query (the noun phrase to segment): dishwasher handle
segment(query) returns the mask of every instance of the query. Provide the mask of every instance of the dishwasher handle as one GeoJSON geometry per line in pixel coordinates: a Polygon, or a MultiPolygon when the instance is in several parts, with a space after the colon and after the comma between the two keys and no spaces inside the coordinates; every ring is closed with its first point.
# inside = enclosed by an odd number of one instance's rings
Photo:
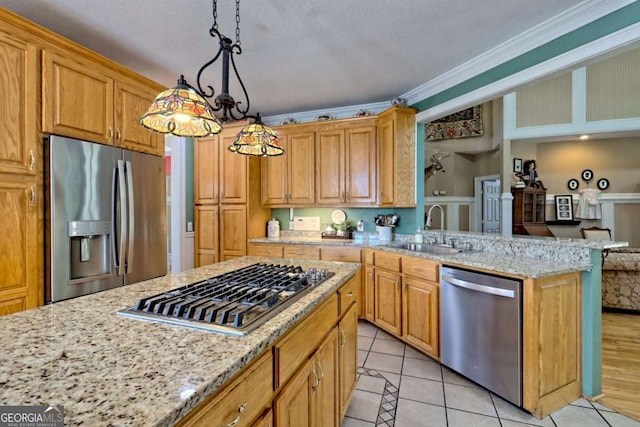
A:
{"type": "Polygon", "coordinates": [[[447,275],[443,275],[442,278],[443,280],[452,285],[468,289],[479,292],[500,296],[510,298],[515,298],[515,291],[488,286],[461,280],[447,275]]]}

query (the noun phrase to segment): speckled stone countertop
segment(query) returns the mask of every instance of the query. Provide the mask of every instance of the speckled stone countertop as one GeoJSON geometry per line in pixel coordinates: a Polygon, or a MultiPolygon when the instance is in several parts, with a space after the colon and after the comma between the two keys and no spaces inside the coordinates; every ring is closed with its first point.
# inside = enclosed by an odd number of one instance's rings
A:
{"type": "MultiPolygon", "coordinates": [[[[533,238],[529,236],[502,237],[498,235],[467,232],[446,232],[447,241],[454,240],[456,244],[471,248],[473,251],[454,254],[443,254],[423,253],[392,247],[393,243],[400,241],[413,241],[414,235],[394,235],[394,241],[387,243],[381,243],[375,234],[365,233],[363,238],[350,240],[342,239],[324,239],[312,233],[283,232],[279,238],[255,238],[248,241],[255,243],[315,245],[332,246],[339,245],[369,247],[439,261],[445,264],[481,269],[523,277],[537,278],[592,269],[591,249],[600,250],[627,246],[627,242],[597,242],[580,239],[554,238],[533,238]]],[[[429,231],[425,233],[425,238],[438,236],[438,232],[429,231]]]]}
{"type": "Polygon", "coordinates": [[[360,264],[350,263],[246,257],[86,296],[6,316],[0,317],[0,405],[64,405],[65,426],[172,426],[271,344],[294,324],[333,293],[360,268],[360,264]],[[211,332],[127,318],[116,315],[117,310],[131,306],[141,298],[252,264],[262,262],[299,265],[303,268],[327,268],[337,274],[302,297],[262,326],[242,338],[211,332]]]}

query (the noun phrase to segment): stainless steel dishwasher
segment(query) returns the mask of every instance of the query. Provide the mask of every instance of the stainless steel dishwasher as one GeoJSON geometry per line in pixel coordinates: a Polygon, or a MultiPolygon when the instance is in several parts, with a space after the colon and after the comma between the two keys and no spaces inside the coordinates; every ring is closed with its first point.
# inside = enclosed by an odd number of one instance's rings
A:
{"type": "Polygon", "coordinates": [[[522,406],[522,281],[448,267],[442,267],[441,272],[440,292],[441,332],[441,363],[518,406],[522,406]]]}

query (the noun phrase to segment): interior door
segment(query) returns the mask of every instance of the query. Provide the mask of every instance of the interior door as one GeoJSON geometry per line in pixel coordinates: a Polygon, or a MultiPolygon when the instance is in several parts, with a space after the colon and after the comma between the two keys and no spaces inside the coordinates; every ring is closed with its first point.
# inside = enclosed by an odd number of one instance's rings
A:
{"type": "Polygon", "coordinates": [[[486,180],[482,182],[483,189],[482,206],[483,211],[482,222],[482,231],[488,233],[500,233],[500,199],[501,185],[500,180],[486,180]]]}

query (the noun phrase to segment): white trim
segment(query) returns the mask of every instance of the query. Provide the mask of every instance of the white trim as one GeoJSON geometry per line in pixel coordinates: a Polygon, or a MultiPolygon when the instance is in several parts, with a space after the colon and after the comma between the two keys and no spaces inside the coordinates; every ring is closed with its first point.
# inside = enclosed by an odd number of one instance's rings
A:
{"type": "Polygon", "coordinates": [[[500,197],[502,209],[501,222],[502,232],[502,236],[507,237],[512,236],[512,232],[513,220],[512,216],[513,202],[514,198],[512,192],[504,192],[500,197]]]}
{"type": "MultiPolygon", "coordinates": [[[[422,111],[415,116],[418,123],[427,122],[478,103],[486,102],[497,97],[502,96],[522,85],[556,72],[574,67],[584,62],[633,42],[640,40],[640,23],[636,23],[614,33],[608,35],[524,70],[443,103],[422,111]]],[[[441,87],[438,93],[445,89],[441,87]]]]}
{"type": "MultiPolygon", "coordinates": [[[[601,193],[598,198],[600,203],[615,204],[640,204],[640,193],[601,193]]],[[[555,204],[555,194],[546,194],[546,204],[555,204]]],[[[578,194],[571,194],[573,202],[576,203],[579,201],[580,195],[578,194]]],[[[562,192],[557,194],[563,194],[562,192]]]]}
{"type": "Polygon", "coordinates": [[[194,268],[193,256],[194,232],[189,239],[188,233],[185,233],[186,227],[186,200],[185,196],[186,180],[186,159],[185,138],[168,135],[165,139],[165,143],[171,146],[171,213],[172,223],[167,225],[170,230],[171,240],[171,272],[174,273],[194,268]]]}
{"type": "Polygon", "coordinates": [[[185,232],[183,235],[182,244],[183,242],[182,251],[181,265],[183,271],[190,270],[194,268],[195,253],[195,232],[185,232]]]}
{"type": "Polygon", "coordinates": [[[470,196],[438,196],[434,197],[424,197],[424,204],[466,204],[470,204],[475,201],[474,197],[470,196]]]}
{"type": "Polygon", "coordinates": [[[503,63],[594,21],[632,3],[634,0],[610,0],[605,2],[598,0],[587,0],[495,47],[487,51],[447,73],[440,76],[402,95],[410,105],[430,97],[440,92],[445,88],[452,87],[503,63]]]}

